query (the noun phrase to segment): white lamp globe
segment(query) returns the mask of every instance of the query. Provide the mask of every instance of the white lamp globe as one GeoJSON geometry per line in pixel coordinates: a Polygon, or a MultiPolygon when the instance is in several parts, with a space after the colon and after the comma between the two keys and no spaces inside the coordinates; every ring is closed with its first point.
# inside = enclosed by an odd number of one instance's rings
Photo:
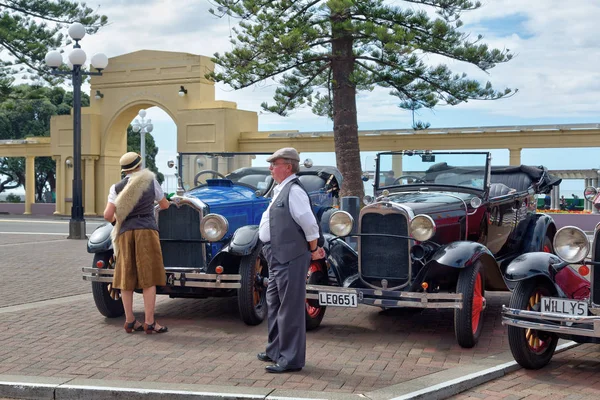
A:
{"type": "Polygon", "coordinates": [[[75,40],[80,40],[84,37],[86,33],[85,28],[81,23],[76,22],[71,25],[68,30],[68,33],[71,38],[75,40]]]}
{"type": "Polygon", "coordinates": [[[60,66],[62,63],[62,55],[57,51],[51,51],[47,53],[45,57],[45,61],[48,66],[52,68],[56,68],[60,66]]]}
{"type": "Polygon", "coordinates": [[[139,111],[138,114],[141,118],[145,118],[146,114],[146,111],[143,109],[139,111]]]}
{"type": "Polygon", "coordinates": [[[66,64],[69,70],[73,70],[73,65],[70,60],[67,59],[67,60],[66,64]]]}
{"type": "Polygon", "coordinates": [[[153,123],[152,125],[151,123],[146,126],[146,131],[147,133],[151,133],[153,130],[153,123]]]}
{"type": "Polygon", "coordinates": [[[69,61],[74,65],[80,66],[84,64],[86,60],[87,57],[85,52],[81,49],[79,48],[75,48],[69,55],[69,61]]]}
{"type": "Polygon", "coordinates": [[[91,61],[91,65],[95,68],[99,70],[105,69],[107,67],[108,63],[108,59],[106,55],[102,53],[97,53],[92,56],[91,61]]]}

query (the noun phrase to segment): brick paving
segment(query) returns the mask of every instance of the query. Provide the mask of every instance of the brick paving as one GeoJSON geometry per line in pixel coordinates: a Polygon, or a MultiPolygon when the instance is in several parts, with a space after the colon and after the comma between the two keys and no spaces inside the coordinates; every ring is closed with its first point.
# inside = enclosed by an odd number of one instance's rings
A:
{"type": "Polygon", "coordinates": [[[541,370],[533,371],[522,369],[450,398],[456,400],[473,400],[477,399],[494,400],[498,399],[511,400],[525,399],[530,400],[538,399],[551,400],[596,400],[600,398],[600,345],[594,344],[585,344],[554,356],[550,364],[541,370]]]}
{"type": "Polygon", "coordinates": [[[4,307],[91,292],[91,286],[81,279],[81,266],[91,266],[92,259],[86,250],[86,241],[80,240],[68,240],[61,236],[47,235],[16,235],[0,234],[0,307],[4,307]]]}
{"type": "MultiPolygon", "coordinates": [[[[471,365],[493,355],[506,354],[508,348],[505,328],[500,323],[500,306],[508,302],[508,293],[488,293],[488,310],[480,343],[473,349],[462,349],[456,343],[453,331],[453,312],[449,310],[394,310],[383,312],[377,308],[362,306],[357,309],[328,309],[321,328],[307,335],[307,367],[298,373],[275,375],[264,372],[264,364],[256,359],[255,354],[265,348],[266,324],[250,328],[239,320],[236,298],[206,299],[172,299],[159,295],[157,305],[157,321],[170,327],[170,332],[164,335],[126,334],[122,328],[123,318],[105,319],[96,310],[90,291],[90,284],[81,279],[81,267],[92,263],[84,241],[64,240],[60,237],[22,235],[18,238],[0,236],[0,332],[0,374],[11,375],[201,384],[350,393],[366,393],[458,366],[471,365]],[[70,301],[39,303],[34,308],[10,309],[5,307],[81,294],[70,301]]],[[[137,318],[143,318],[141,295],[135,295],[137,318]]]]}

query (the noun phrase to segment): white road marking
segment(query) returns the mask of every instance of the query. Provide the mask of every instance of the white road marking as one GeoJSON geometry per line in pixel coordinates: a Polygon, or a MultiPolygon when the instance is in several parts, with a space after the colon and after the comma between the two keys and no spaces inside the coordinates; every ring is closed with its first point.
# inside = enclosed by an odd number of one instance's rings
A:
{"type": "Polygon", "coordinates": [[[68,235],[68,232],[62,233],[53,233],[33,232],[0,232],[0,234],[20,235],[56,235],[63,236],[68,235]]]}
{"type": "MultiPolygon", "coordinates": [[[[57,224],[67,224],[71,221],[67,220],[55,221],[42,220],[20,219],[0,219],[0,222],[15,223],[34,223],[57,224]]],[[[103,221],[89,220],[89,219],[85,221],[89,224],[101,224],[105,222],[103,221]]]]}

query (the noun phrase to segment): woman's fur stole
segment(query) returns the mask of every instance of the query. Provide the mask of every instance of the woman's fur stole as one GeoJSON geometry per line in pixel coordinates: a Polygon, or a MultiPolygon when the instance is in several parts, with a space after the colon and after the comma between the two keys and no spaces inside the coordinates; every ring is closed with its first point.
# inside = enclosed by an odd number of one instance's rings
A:
{"type": "Polygon", "coordinates": [[[116,222],[111,233],[111,237],[115,259],[118,254],[118,249],[116,240],[121,228],[122,223],[131,212],[141,198],[143,194],[153,182],[155,178],[155,174],[146,168],[129,175],[129,178],[127,183],[123,189],[118,195],[115,202],[116,209],[115,214],[116,222]]]}

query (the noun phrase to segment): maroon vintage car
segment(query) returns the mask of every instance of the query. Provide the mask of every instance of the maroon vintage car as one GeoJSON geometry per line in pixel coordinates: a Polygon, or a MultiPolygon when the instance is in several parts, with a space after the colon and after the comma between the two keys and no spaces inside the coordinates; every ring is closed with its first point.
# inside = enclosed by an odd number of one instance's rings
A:
{"type": "Polygon", "coordinates": [[[524,166],[506,167],[491,167],[491,155],[486,152],[451,152],[403,151],[377,154],[374,177],[375,199],[368,196],[356,222],[348,212],[336,211],[330,218],[331,235],[327,236],[327,279],[309,281],[307,306],[322,319],[325,306],[355,307],[364,304],[382,307],[451,308],[455,310],[455,333],[458,343],[464,347],[472,347],[478,342],[483,322],[482,314],[486,307],[485,290],[508,290],[505,272],[508,264],[521,254],[534,251],[552,252],[552,241],[556,228],[551,217],[536,213],[536,194],[548,192],[561,181],[550,176],[545,168],[524,166]]]}
{"type": "MultiPolygon", "coordinates": [[[[559,338],[575,341],[579,343],[600,343],[600,223],[595,228],[590,252],[590,244],[587,234],[577,227],[567,226],[560,229],[554,237],[554,247],[557,254],[534,253],[526,254],[514,260],[507,269],[507,278],[516,284],[508,307],[503,307],[503,324],[508,326],[508,335],[511,351],[516,361],[522,366],[529,369],[539,369],[549,363],[554,353],[559,338]]],[[[585,190],[584,197],[598,207],[599,191],[592,186],[585,190]]]]}

